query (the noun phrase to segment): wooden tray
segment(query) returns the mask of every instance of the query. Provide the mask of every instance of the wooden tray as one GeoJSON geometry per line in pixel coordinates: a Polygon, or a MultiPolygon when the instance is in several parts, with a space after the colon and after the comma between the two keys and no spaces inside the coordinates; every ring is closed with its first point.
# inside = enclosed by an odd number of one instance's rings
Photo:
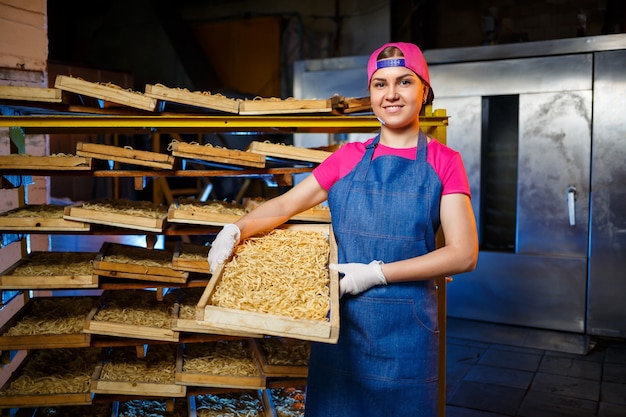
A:
{"type": "MultiPolygon", "coordinates": [[[[247,411],[251,413],[258,412],[259,417],[277,417],[272,412],[270,405],[267,402],[267,398],[263,396],[262,390],[243,390],[229,391],[221,389],[217,389],[209,393],[189,396],[189,417],[198,417],[197,410],[204,408],[210,407],[212,403],[218,402],[221,404],[227,403],[233,408],[240,412],[241,415],[249,415],[242,412],[247,411]],[[260,410],[249,410],[237,407],[240,396],[246,396],[245,404],[249,403],[251,397],[259,400],[260,410]]],[[[251,415],[258,415],[256,414],[248,414],[251,415]]]]}
{"type": "Polygon", "coordinates": [[[64,75],[57,75],[55,82],[55,88],[81,95],[92,97],[96,99],[105,101],[143,110],[154,111],[156,107],[157,100],[137,92],[125,90],[117,86],[104,85],[64,75]]]}
{"type": "Polygon", "coordinates": [[[181,289],[181,301],[175,305],[171,328],[176,331],[182,332],[199,333],[221,335],[252,338],[257,337],[262,337],[262,334],[237,331],[231,331],[218,328],[213,328],[196,320],[195,315],[196,306],[204,291],[204,288],[199,287],[195,288],[181,289]],[[190,315],[188,309],[193,309],[190,315]]]}
{"type": "MultiPolygon", "coordinates": [[[[55,352],[59,352],[61,356],[57,358],[62,367],[69,371],[74,361],[67,359],[68,354],[74,357],[83,359],[88,356],[84,353],[88,349],[94,348],[83,348],[79,349],[63,349],[47,350],[32,351],[18,369],[0,390],[0,408],[22,408],[52,406],[89,405],[92,403],[92,391],[72,393],[40,394],[7,395],[11,383],[21,376],[31,361],[35,360],[42,355],[55,355],[55,352]]],[[[53,375],[42,375],[40,378],[45,381],[49,381],[53,375]]],[[[38,367],[40,374],[46,371],[48,367],[38,367]]],[[[93,363],[94,371],[97,366],[97,362],[93,363]]],[[[91,350],[98,354],[100,350],[91,350]]],[[[51,372],[57,372],[57,370],[51,372]]]]}
{"type": "Polygon", "coordinates": [[[188,105],[203,108],[222,111],[237,114],[239,111],[239,100],[226,97],[219,94],[211,94],[207,92],[191,92],[187,90],[178,88],[171,88],[161,85],[151,85],[149,84],[145,86],[145,95],[159,100],[188,105]]]}
{"type": "Polygon", "coordinates": [[[29,205],[22,207],[0,214],[0,230],[17,231],[90,231],[90,225],[82,222],[63,219],[64,207],[59,206],[44,204],[42,205],[29,205]]]}
{"type": "Polygon", "coordinates": [[[8,86],[4,85],[0,87],[0,99],[43,102],[56,103],[62,103],[62,91],[58,89],[54,88],[29,87],[25,86],[8,86]]]}
{"type": "Polygon", "coordinates": [[[210,274],[210,267],[208,261],[208,254],[210,247],[198,244],[194,244],[182,242],[177,242],[175,248],[173,255],[172,264],[173,269],[178,270],[206,274],[210,274]]]}
{"type": "Polygon", "coordinates": [[[255,153],[212,146],[184,143],[186,142],[172,142],[172,155],[176,157],[195,159],[224,164],[261,168],[265,168],[265,156],[255,153]]]}
{"type": "Polygon", "coordinates": [[[93,265],[94,273],[103,276],[114,278],[118,278],[135,279],[145,281],[176,283],[182,284],[186,283],[190,272],[174,269],[172,263],[173,253],[168,250],[150,249],[128,245],[108,242],[104,242],[99,253],[96,256],[93,265]],[[123,262],[114,258],[111,259],[113,255],[122,255],[129,261],[123,262]],[[149,265],[146,261],[152,261],[160,264],[157,266],[149,265]]]}
{"type": "Polygon", "coordinates": [[[320,150],[296,147],[289,145],[270,143],[268,142],[252,141],[248,147],[248,151],[255,153],[277,158],[294,160],[317,163],[323,162],[332,152],[320,150]]]}
{"type": "Polygon", "coordinates": [[[175,160],[174,156],[163,154],[156,152],[121,148],[116,146],[82,142],[78,142],[76,146],[76,154],[83,157],[88,157],[103,160],[107,160],[136,165],[164,169],[172,169],[175,160]]]}
{"type": "Polygon", "coordinates": [[[308,373],[308,358],[301,364],[296,364],[301,361],[298,357],[308,353],[311,344],[308,341],[270,337],[271,338],[254,339],[254,347],[257,353],[263,374],[269,377],[281,377],[296,378],[307,377],[308,373]],[[285,358],[284,363],[279,364],[272,360],[272,355],[280,355],[281,359],[285,358]],[[294,361],[290,363],[289,358],[293,357],[294,361]]]}
{"type": "MultiPolygon", "coordinates": [[[[99,300],[86,318],[84,330],[85,333],[137,339],[156,340],[170,342],[179,342],[179,332],[172,330],[169,326],[171,322],[171,317],[167,327],[160,327],[141,324],[137,324],[96,319],[96,316],[101,310],[114,305],[114,300],[118,300],[116,290],[104,292],[99,300]]],[[[135,307],[139,308],[143,304],[142,300],[149,295],[147,291],[141,290],[127,291],[127,295],[133,295],[136,299],[137,303],[121,301],[118,301],[119,305],[125,305],[129,316],[135,307]]],[[[163,303],[160,307],[168,309],[172,309],[175,303],[170,300],[157,301],[157,294],[154,294],[155,306],[159,305],[155,303],[163,303]]],[[[137,314],[142,314],[139,310],[137,314]]]]}
{"type": "MultiPolygon", "coordinates": [[[[243,339],[241,340],[229,340],[183,345],[179,345],[179,354],[177,360],[176,383],[191,386],[213,387],[243,389],[264,389],[266,386],[266,378],[262,373],[260,365],[254,349],[252,339],[243,339]],[[257,374],[248,376],[242,375],[227,375],[214,373],[189,371],[185,370],[186,352],[192,349],[200,349],[207,347],[206,353],[210,358],[220,359],[227,363],[230,358],[224,355],[228,352],[220,351],[219,346],[227,346],[227,344],[241,345],[247,355],[246,358],[253,361],[256,368],[257,374]]],[[[207,361],[207,372],[210,368],[210,365],[207,361]]],[[[237,361],[238,356],[231,358],[237,361]]]]}
{"type": "Polygon", "coordinates": [[[332,99],[266,99],[262,99],[243,100],[239,103],[239,115],[256,115],[279,114],[314,113],[329,113],[333,111],[332,99]]]}
{"type": "MultiPolygon", "coordinates": [[[[67,311],[67,307],[64,307],[68,302],[81,300],[85,299],[86,302],[91,299],[93,304],[97,300],[87,297],[51,297],[43,299],[43,298],[32,299],[11,318],[0,330],[0,350],[20,350],[61,348],[90,347],[91,335],[82,332],[82,325],[79,332],[73,333],[59,333],[45,332],[37,330],[31,334],[9,335],[8,332],[19,323],[29,319],[41,321],[45,321],[47,317],[41,317],[36,311],[39,303],[45,303],[49,305],[51,311],[59,312],[61,309],[61,314],[56,317],[49,318],[50,326],[54,326],[54,319],[76,315],[77,311],[67,311]]],[[[85,317],[90,312],[86,311],[85,317]]],[[[83,306],[80,303],[76,306],[83,306]]]]}
{"type": "MultiPolygon", "coordinates": [[[[118,360],[114,355],[120,351],[129,351],[135,348],[127,346],[125,347],[114,347],[109,352],[109,356],[97,368],[92,381],[92,392],[99,394],[110,394],[165,397],[186,397],[186,386],[174,383],[174,374],[173,372],[170,381],[156,382],[147,382],[103,379],[103,374],[106,362],[118,360]]],[[[136,364],[140,365],[150,361],[153,350],[177,349],[175,345],[151,345],[145,358],[136,358],[131,362],[121,362],[122,364],[129,363],[131,367],[136,364]]],[[[174,355],[171,366],[175,366],[176,359],[176,355],[174,355]]],[[[154,369],[158,368],[160,364],[150,364],[154,369]]],[[[141,368],[136,372],[141,373],[141,368]]]]}
{"type": "Polygon", "coordinates": [[[98,288],[98,277],[95,273],[85,274],[78,272],[74,273],[70,270],[62,275],[38,275],[31,273],[27,275],[19,270],[23,267],[34,265],[32,266],[46,265],[53,261],[58,265],[64,265],[71,264],[77,259],[83,262],[91,262],[96,257],[96,253],[76,252],[32,252],[20,260],[0,274],[0,289],[59,289],[82,288],[98,288]]]}
{"type": "MultiPolygon", "coordinates": [[[[196,315],[197,320],[212,327],[245,332],[257,332],[266,335],[279,336],[330,343],[336,343],[339,335],[339,297],[338,272],[329,270],[330,284],[330,310],[328,320],[297,319],[289,317],[257,312],[244,311],[235,309],[213,306],[210,301],[222,277],[224,265],[219,265],[203,294],[197,306],[196,315]]],[[[284,227],[295,230],[316,230],[328,236],[330,246],[329,263],[337,263],[337,249],[330,225],[310,225],[288,225],[284,227]]]]}
{"type": "Polygon", "coordinates": [[[91,170],[92,160],[90,158],[79,156],[36,156],[17,154],[0,156],[0,169],[15,170],[43,170],[84,171],[91,170]]]}
{"type": "MultiPolygon", "coordinates": [[[[139,230],[154,232],[162,232],[164,227],[168,212],[164,210],[163,213],[156,213],[154,217],[147,217],[117,212],[96,210],[84,204],[76,204],[78,205],[66,206],[64,209],[64,219],[70,220],[128,229],[139,230]]],[[[109,202],[114,208],[130,207],[129,208],[148,206],[148,202],[134,202],[118,200],[113,200],[109,202]]]]}
{"type": "Polygon", "coordinates": [[[167,221],[173,223],[197,224],[201,225],[222,226],[226,224],[234,223],[246,213],[238,214],[234,214],[217,212],[203,211],[202,207],[209,207],[213,204],[219,204],[227,207],[229,203],[221,202],[209,202],[205,203],[198,201],[188,201],[184,200],[179,202],[171,204],[168,210],[167,221]],[[193,206],[191,207],[186,207],[186,204],[193,206]]]}

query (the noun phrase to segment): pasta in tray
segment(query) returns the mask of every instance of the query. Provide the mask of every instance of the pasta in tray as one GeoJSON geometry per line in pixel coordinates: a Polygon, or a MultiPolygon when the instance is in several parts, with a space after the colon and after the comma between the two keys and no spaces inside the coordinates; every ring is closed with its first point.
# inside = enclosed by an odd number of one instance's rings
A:
{"type": "Polygon", "coordinates": [[[119,291],[115,291],[108,292],[106,302],[100,310],[94,315],[93,319],[97,321],[102,321],[140,326],[146,326],[167,329],[171,328],[171,314],[174,304],[177,300],[177,294],[173,292],[168,293],[162,301],[157,301],[154,292],[145,290],[119,291]]]}
{"type": "Polygon", "coordinates": [[[0,395],[34,395],[80,393],[89,392],[91,377],[95,369],[100,353],[100,349],[90,348],[82,349],[56,349],[38,350],[30,357],[18,377],[12,381],[6,391],[0,391],[0,395]]]}
{"type": "Polygon", "coordinates": [[[122,199],[116,200],[100,200],[83,203],[80,207],[86,210],[91,210],[101,212],[111,213],[156,219],[167,215],[167,207],[162,206],[146,201],[134,201],[122,199]]]}
{"type": "Polygon", "coordinates": [[[103,365],[100,379],[104,381],[172,384],[175,382],[176,362],[176,346],[167,344],[163,345],[151,345],[145,358],[138,358],[134,347],[116,347],[111,349],[108,359],[103,365]]]}
{"type": "Polygon", "coordinates": [[[247,210],[242,206],[236,202],[214,201],[204,202],[192,199],[184,199],[179,201],[176,205],[177,210],[197,212],[207,213],[236,215],[240,216],[246,214],[247,210]]]}
{"type": "Polygon", "coordinates": [[[22,318],[13,326],[8,329],[4,336],[38,335],[65,334],[77,334],[82,333],[86,317],[94,304],[94,299],[87,297],[61,297],[59,298],[45,298],[33,300],[32,308],[28,314],[22,318]]]}
{"type": "Polygon", "coordinates": [[[224,266],[222,278],[216,288],[211,300],[213,306],[287,316],[298,319],[328,320],[327,316],[330,308],[328,263],[329,245],[327,237],[320,232],[304,230],[276,229],[264,235],[250,238],[235,248],[233,259],[224,266]]]}
{"type": "Polygon", "coordinates": [[[66,252],[34,252],[14,269],[11,274],[15,276],[46,276],[93,275],[93,261],[95,257],[94,253],[66,252]]]}
{"type": "Polygon", "coordinates": [[[259,370],[249,349],[246,349],[246,342],[241,340],[221,340],[221,341],[190,344],[185,345],[183,368],[183,372],[201,374],[224,375],[251,376],[255,376],[260,374],[259,370]]]}

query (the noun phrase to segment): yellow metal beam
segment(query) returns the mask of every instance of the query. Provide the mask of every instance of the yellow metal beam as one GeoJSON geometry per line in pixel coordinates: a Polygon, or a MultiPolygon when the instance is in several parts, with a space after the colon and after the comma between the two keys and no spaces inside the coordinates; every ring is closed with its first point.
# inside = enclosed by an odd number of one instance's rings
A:
{"type": "MultiPolygon", "coordinates": [[[[163,132],[174,131],[213,132],[217,131],[242,132],[305,133],[374,132],[380,127],[379,121],[373,116],[248,116],[200,116],[192,115],[127,116],[39,115],[30,116],[0,116],[0,127],[21,127],[29,133],[55,133],[59,131],[134,131],[163,132]]],[[[447,116],[433,115],[421,118],[422,125],[427,128],[447,125],[447,116]]]]}

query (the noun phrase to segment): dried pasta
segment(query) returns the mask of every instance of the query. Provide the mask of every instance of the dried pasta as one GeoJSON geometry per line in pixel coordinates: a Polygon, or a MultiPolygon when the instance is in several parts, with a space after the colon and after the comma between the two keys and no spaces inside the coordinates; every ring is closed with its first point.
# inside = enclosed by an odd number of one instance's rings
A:
{"type": "Polygon", "coordinates": [[[80,349],[56,349],[38,350],[29,357],[19,376],[11,382],[7,390],[0,391],[0,395],[37,395],[54,394],[85,393],[90,391],[90,381],[100,354],[100,349],[88,348],[80,349]]]}
{"type": "Polygon", "coordinates": [[[34,252],[28,257],[12,271],[12,275],[17,276],[68,276],[93,275],[93,261],[95,257],[94,253],[66,252],[34,252]]]}
{"type": "Polygon", "coordinates": [[[59,219],[63,218],[64,211],[64,207],[60,206],[47,204],[41,205],[29,205],[13,210],[1,215],[10,218],[28,218],[35,217],[40,218],[55,219],[59,219]]]}
{"type": "Polygon", "coordinates": [[[165,217],[167,214],[167,208],[163,206],[147,201],[134,201],[122,199],[115,200],[101,200],[90,202],[86,202],[81,205],[83,209],[96,211],[113,213],[155,219],[165,217]]]}
{"type": "Polygon", "coordinates": [[[172,268],[172,252],[167,250],[149,249],[124,245],[110,245],[105,253],[104,252],[103,260],[107,262],[128,264],[158,267],[172,268]]]}
{"type": "Polygon", "coordinates": [[[148,353],[145,358],[138,358],[134,347],[128,347],[112,348],[108,358],[102,368],[100,379],[104,381],[172,384],[175,382],[176,360],[176,346],[167,344],[161,345],[156,344],[150,346],[148,353]]]}
{"type": "Polygon", "coordinates": [[[196,308],[199,301],[204,291],[204,288],[192,288],[190,289],[185,289],[182,293],[182,298],[179,304],[179,319],[190,320],[195,320],[196,314],[196,308]]]}
{"type": "Polygon", "coordinates": [[[247,212],[245,208],[239,204],[235,202],[216,201],[204,202],[192,199],[185,199],[178,202],[176,206],[176,210],[208,213],[238,215],[243,215],[247,212]]]}
{"type": "Polygon", "coordinates": [[[299,319],[328,320],[327,316],[330,308],[329,289],[329,276],[327,267],[329,248],[327,237],[320,232],[301,230],[276,229],[264,235],[248,239],[235,248],[233,259],[224,266],[222,278],[216,288],[211,300],[213,306],[273,314],[299,319]]]}
{"type": "Polygon", "coordinates": [[[157,301],[154,292],[143,290],[136,290],[134,291],[113,291],[109,292],[106,301],[102,307],[92,318],[97,321],[102,321],[168,329],[171,328],[171,316],[174,303],[178,300],[175,293],[171,293],[165,296],[163,301],[157,301]]]}
{"type": "Polygon", "coordinates": [[[183,359],[183,371],[189,373],[220,375],[255,376],[260,374],[258,367],[253,357],[247,341],[239,340],[219,340],[221,341],[192,344],[186,344],[183,359]]]}
{"type": "Polygon", "coordinates": [[[83,329],[85,320],[94,303],[94,299],[87,297],[54,297],[34,300],[29,314],[18,320],[16,324],[8,329],[4,336],[39,335],[64,334],[81,334],[83,329]]]}

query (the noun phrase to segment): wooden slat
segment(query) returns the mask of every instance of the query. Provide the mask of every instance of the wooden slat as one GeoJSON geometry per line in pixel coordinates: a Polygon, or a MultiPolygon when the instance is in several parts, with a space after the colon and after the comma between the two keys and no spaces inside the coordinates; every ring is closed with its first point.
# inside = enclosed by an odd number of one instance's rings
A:
{"type": "Polygon", "coordinates": [[[191,92],[187,90],[176,88],[170,88],[160,85],[151,85],[149,84],[145,86],[145,95],[159,100],[182,104],[237,114],[239,111],[239,100],[226,97],[219,94],[211,94],[207,92],[191,92]]]}
{"type": "Polygon", "coordinates": [[[80,156],[93,158],[103,160],[109,160],[124,163],[163,169],[172,169],[175,158],[170,155],[163,154],[156,152],[137,150],[117,147],[115,146],[90,143],[78,142],[76,146],[76,154],[80,156]]]}
{"type": "Polygon", "coordinates": [[[252,141],[247,149],[251,152],[273,157],[318,163],[323,162],[332,152],[313,149],[303,148],[287,145],[256,141],[252,141]]]}
{"type": "Polygon", "coordinates": [[[178,157],[196,159],[218,163],[261,168],[265,167],[265,156],[263,155],[237,150],[195,144],[191,144],[182,142],[174,142],[172,145],[172,155],[178,157]]]}
{"type": "Polygon", "coordinates": [[[197,211],[186,210],[177,208],[175,204],[170,206],[168,212],[167,221],[173,223],[179,223],[216,226],[222,226],[226,224],[233,223],[239,219],[242,215],[238,215],[219,213],[212,213],[197,211]]]}
{"type": "Polygon", "coordinates": [[[333,109],[331,99],[286,99],[282,100],[272,99],[262,99],[244,100],[240,102],[239,109],[239,114],[244,115],[259,115],[282,114],[311,113],[330,113],[333,109]]]}
{"type": "Polygon", "coordinates": [[[58,75],[55,81],[55,87],[60,90],[67,91],[122,105],[143,110],[154,111],[156,107],[157,100],[137,92],[124,90],[119,87],[109,86],[87,81],[72,77],[63,75],[58,75]]]}
{"type": "Polygon", "coordinates": [[[83,208],[82,205],[66,206],[64,212],[64,218],[70,220],[104,225],[129,229],[141,230],[155,232],[162,232],[165,224],[166,214],[159,218],[151,218],[93,210],[83,208]]]}
{"type": "Polygon", "coordinates": [[[182,385],[138,382],[109,381],[97,379],[92,382],[92,392],[99,394],[112,394],[145,396],[168,397],[186,397],[186,386],[182,385]]]}
{"type": "Polygon", "coordinates": [[[17,155],[8,155],[0,156],[0,169],[41,170],[71,170],[82,171],[91,170],[91,158],[80,156],[43,156],[17,155]]]}
{"type": "Polygon", "coordinates": [[[30,87],[24,86],[0,86],[0,99],[28,101],[41,102],[58,103],[62,102],[62,92],[60,89],[52,88],[30,87]]]}

